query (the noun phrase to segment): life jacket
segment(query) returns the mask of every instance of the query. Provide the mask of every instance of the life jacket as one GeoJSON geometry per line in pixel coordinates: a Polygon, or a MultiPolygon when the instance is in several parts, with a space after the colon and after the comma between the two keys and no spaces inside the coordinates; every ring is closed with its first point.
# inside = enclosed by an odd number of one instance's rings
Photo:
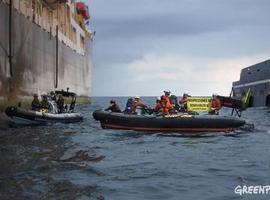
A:
{"type": "Polygon", "coordinates": [[[162,108],[162,106],[161,102],[157,102],[159,103],[156,103],[156,105],[154,109],[155,112],[160,112],[162,108]]]}
{"type": "Polygon", "coordinates": [[[172,108],[172,106],[169,96],[165,96],[166,101],[166,105],[167,109],[168,107],[172,108]]]}
{"type": "Polygon", "coordinates": [[[212,109],[215,110],[220,110],[221,108],[221,101],[218,99],[213,99],[211,105],[212,109]]]}
{"type": "Polygon", "coordinates": [[[164,95],[162,95],[161,98],[161,102],[162,106],[168,109],[172,109],[172,105],[169,97],[164,95]],[[165,105],[164,103],[165,101],[165,105]]]}
{"type": "Polygon", "coordinates": [[[170,100],[169,102],[166,98],[162,97],[162,99],[160,103],[156,105],[156,107],[155,111],[166,114],[169,114],[169,112],[172,108],[172,106],[170,102],[170,100]]]}
{"type": "Polygon", "coordinates": [[[165,108],[169,110],[172,109],[172,105],[168,96],[165,96],[165,102],[166,100],[165,104],[165,108]]]}
{"type": "Polygon", "coordinates": [[[135,111],[137,107],[145,108],[147,106],[145,105],[139,100],[140,101],[134,100],[132,104],[132,112],[136,112],[135,111]]]}
{"type": "Polygon", "coordinates": [[[165,114],[169,114],[169,110],[171,109],[171,104],[167,102],[169,101],[164,100],[165,101],[161,102],[161,107],[159,111],[160,112],[165,114]]]}

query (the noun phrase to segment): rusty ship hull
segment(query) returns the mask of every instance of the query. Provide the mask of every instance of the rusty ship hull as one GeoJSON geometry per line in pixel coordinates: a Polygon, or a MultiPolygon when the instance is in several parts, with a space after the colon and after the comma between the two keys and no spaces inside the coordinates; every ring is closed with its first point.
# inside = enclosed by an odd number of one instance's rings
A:
{"type": "Polygon", "coordinates": [[[92,39],[86,36],[84,40],[85,46],[84,53],[80,54],[58,39],[57,36],[46,30],[39,25],[16,10],[12,8],[12,21],[10,19],[9,5],[1,1],[0,2],[0,88],[0,103],[3,104],[11,100],[20,100],[32,98],[33,93],[40,93],[69,88],[69,90],[75,92],[78,96],[83,97],[86,101],[90,101],[91,91],[91,74],[92,60],[91,56],[92,48],[92,39]],[[10,41],[12,45],[10,50],[10,41]],[[10,60],[12,63],[10,66],[10,60]],[[11,60],[10,54],[11,51],[11,60]]]}

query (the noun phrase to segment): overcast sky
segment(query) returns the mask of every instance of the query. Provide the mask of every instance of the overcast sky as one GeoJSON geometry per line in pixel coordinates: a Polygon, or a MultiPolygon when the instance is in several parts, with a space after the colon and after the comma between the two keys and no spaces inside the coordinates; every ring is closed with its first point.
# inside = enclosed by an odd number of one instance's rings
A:
{"type": "Polygon", "coordinates": [[[93,96],[132,96],[136,95],[147,96],[159,96],[163,90],[171,90],[175,95],[180,95],[184,92],[194,95],[210,95],[214,93],[225,95],[230,93],[232,82],[238,80],[241,68],[269,59],[270,51],[270,0],[138,0],[88,0],[89,7],[91,14],[91,29],[96,32],[93,47],[93,75],[92,86],[93,96]]]}

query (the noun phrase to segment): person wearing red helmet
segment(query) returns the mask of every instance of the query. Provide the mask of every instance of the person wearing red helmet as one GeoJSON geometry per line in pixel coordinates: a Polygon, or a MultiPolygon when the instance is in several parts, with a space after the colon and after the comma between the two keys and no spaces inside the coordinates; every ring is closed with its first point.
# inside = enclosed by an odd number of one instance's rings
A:
{"type": "Polygon", "coordinates": [[[220,99],[215,95],[213,95],[212,98],[211,107],[211,111],[210,109],[209,114],[215,115],[219,115],[219,111],[221,108],[222,107],[220,99]]]}
{"type": "Polygon", "coordinates": [[[170,102],[166,96],[164,95],[162,95],[161,98],[161,107],[160,112],[161,112],[166,115],[169,114],[172,109],[172,106],[170,102]]]}
{"type": "Polygon", "coordinates": [[[167,102],[167,106],[172,108],[171,99],[170,101],[170,96],[171,92],[169,91],[164,91],[164,95],[163,95],[167,102]]]}

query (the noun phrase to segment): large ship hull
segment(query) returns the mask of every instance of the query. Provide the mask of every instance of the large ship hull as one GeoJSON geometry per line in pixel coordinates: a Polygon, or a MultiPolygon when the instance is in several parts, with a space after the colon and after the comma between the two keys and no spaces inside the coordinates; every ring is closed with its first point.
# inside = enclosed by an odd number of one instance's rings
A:
{"type": "Polygon", "coordinates": [[[11,34],[12,50],[12,67],[10,67],[9,60],[9,39],[10,35],[9,22],[9,5],[0,1],[0,88],[0,100],[1,104],[12,99],[20,100],[30,98],[35,93],[48,92],[52,90],[59,90],[68,88],[79,96],[86,97],[86,102],[91,97],[91,55],[92,39],[85,37],[85,50],[84,55],[78,53],[59,40],[52,34],[48,32],[14,9],[12,11],[12,30],[11,34]]]}
{"type": "Polygon", "coordinates": [[[251,92],[251,96],[249,106],[252,107],[270,106],[270,60],[266,60],[266,61],[256,64],[246,68],[242,69],[239,81],[233,82],[233,87],[234,96],[238,97],[242,97],[249,88],[251,92]]]}

